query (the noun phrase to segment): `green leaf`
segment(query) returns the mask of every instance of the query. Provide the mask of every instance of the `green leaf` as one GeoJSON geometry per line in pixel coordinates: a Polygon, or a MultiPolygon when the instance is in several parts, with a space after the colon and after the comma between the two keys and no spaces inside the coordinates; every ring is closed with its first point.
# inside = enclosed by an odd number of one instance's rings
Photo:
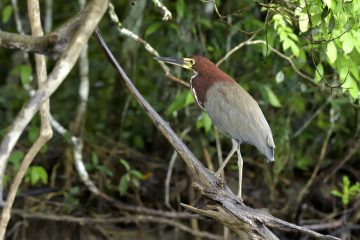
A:
{"type": "Polygon", "coordinates": [[[16,171],[18,170],[20,165],[20,161],[24,158],[24,154],[23,152],[19,150],[14,150],[16,151],[12,152],[9,158],[10,163],[12,163],[14,167],[15,172],[16,171]]]}
{"type": "Polygon", "coordinates": [[[130,171],[131,168],[128,162],[124,159],[120,159],[119,161],[125,168],[127,172],[130,171]]]}
{"type": "Polygon", "coordinates": [[[174,99],[169,106],[166,111],[166,115],[172,114],[174,112],[186,107],[187,106],[191,104],[195,101],[190,91],[186,90],[178,94],[177,95],[174,99]]]}
{"type": "Polygon", "coordinates": [[[212,122],[209,116],[204,112],[203,111],[201,115],[197,120],[197,124],[196,122],[197,129],[204,128],[205,132],[205,133],[209,133],[211,130],[212,122]]]}
{"type": "Polygon", "coordinates": [[[318,82],[322,80],[322,77],[324,73],[324,71],[323,67],[321,63],[320,62],[317,66],[317,71],[315,68],[315,78],[316,82],[318,82]]]}
{"type": "Polygon", "coordinates": [[[327,45],[327,47],[326,54],[328,58],[330,63],[332,64],[336,61],[337,57],[337,51],[334,41],[330,41],[327,45]]]}
{"type": "Polygon", "coordinates": [[[130,174],[136,178],[139,179],[143,179],[144,177],[142,173],[137,170],[134,169],[130,171],[130,174]]]}
{"type": "Polygon", "coordinates": [[[135,178],[132,178],[131,181],[133,185],[137,188],[141,187],[140,186],[140,182],[139,179],[135,178]]]}
{"type": "Polygon", "coordinates": [[[32,143],[33,142],[35,142],[39,135],[39,131],[40,131],[39,127],[34,125],[31,125],[29,128],[28,137],[27,135],[28,140],[32,143]]]}
{"type": "Polygon", "coordinates": [[[342,42],[342,47],[345,53],[345,54],[349,54],[354,48],[355,44],[354,42],[355,40],[350,32],[345,33],[341,38],[342,42]]]}
{"type": "Polygon", "coordinates": [[[334,197],[335,196],[342,198],[342,193],[341,193],[337,190],[332,190],[331,193],[334,197]]]}
{"type": "Polygon", "coordinates": [[[93,164],[93,165],[97,166],[99,162],[99,160],[97,155],[94,151],[93,153],[92,151],[91,160],[93,164]]]}
{"type": "Polygon", "coordinates": [[[23,85],[24,86],[28,84],[31,78],[32,74],[32,70],[30,66],[26,65],[22,65],[20,68],[20,78],[23,85]]]}
{"type": "Polygon", "coordinates": [[[6,8],[5,6],[2,12],[2,22],[5,23],[9,20],[12,14],[13,10],[12,6],[11,5],[7,5],[6,8]]]}
{"type": "Polygon", "coordinates": [[[148,26],[145,32],[144,35],[146,37],[150,35],[159,29],[162,25],[160,22],[156,22],[148,26]]]}
{"type": "Polygon", "coordinates": [[[348,74],[344,83],[342,86],[342,88],[344,91],[348,91],[351,96],[354,100],[360,97],[359,94],[359,89],[357,81],[356,82],[350,74],[348,74]]]}
{"type": "Polygon", "coordinates": [[[278,84],[279,84],[283,82],[284,80],[284,75],[283,71],[280,71],[276,74],[275,79],[278,84]]]}
{"type": "Polygon", "coordinates": [[[299,18],[299,28],[301,32],[306,32],[309,28],[309,19],[307,13],[300,13],[298,20],[299,18]]]}
{"type": "Polygon", "coordinates": [[[33,168],[33,172],[34,170],[37,174],[39,178],[43,184],[47,184],[48,182],[48,175],[46,171],[43,167],[39,166],[34,166],[33,168]]]}
{"type": "Polygon", "coordinates": [[[178,18],[183,18],[184,14],[185,8],[184,0],[177,0],[176,3],[176,9],[177,15],[180,17],[178,18]]]}
{"type": "Polygon", "coordinates": [[[265,92],[266,99],[270,104],[271,105],[274,107],[280,107],[282,106],[279,100],[272,90],[271,89],[270,87],[265,85],[264,87],[263,85],[263,88],[265,92]]]}
{"type": "Polygon", "coordinates": [[[122,176],[120,180],[120,182],[118,188],[120,195],[122,195],[127,192],[128,187],[129,183],[129,177],[126,173],[126,175],[122,176]]]}
{"type": "Polygon", "coordinates": [[[327,6],[328,8],[333,9],[335,8],[335,5],[334,0],[323,0],[323,1],[327,6]]]}
{"type": "Polygon", "coordinates": [[[299,47],[298,47],[294,41],[291,41],[290,44],[291,50],[296,57],[299,57],[300,51],[299,47]]]}

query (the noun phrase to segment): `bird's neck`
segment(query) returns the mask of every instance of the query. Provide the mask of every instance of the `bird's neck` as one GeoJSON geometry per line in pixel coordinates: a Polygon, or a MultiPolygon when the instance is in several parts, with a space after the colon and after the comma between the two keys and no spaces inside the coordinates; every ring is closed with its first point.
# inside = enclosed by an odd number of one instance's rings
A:
{"type": "Polygon", "coordinates": [[[209,88],[214,84],[223,82],[227,82],[236,83],[232,78],[225,73],[220,70],[221,69],[215,69],[218,71],[214,71],[208,72],[210,71],[203,72],[205,71],[198,72],[194,70],[195,76],[194,74],[191,78],[190,84],[193,95],[196,101],[200,107],[204,110],[204,103],[206,100],[206,93],[209,88]]]}

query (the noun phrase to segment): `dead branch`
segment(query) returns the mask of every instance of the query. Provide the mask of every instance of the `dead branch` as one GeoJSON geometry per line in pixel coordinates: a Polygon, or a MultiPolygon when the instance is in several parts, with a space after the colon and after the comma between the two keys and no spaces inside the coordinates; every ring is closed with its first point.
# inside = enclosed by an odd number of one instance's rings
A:
{"type": "Polygon", "coordinates": [[[0,46],[6,48],[14,49],[18,49],[26,52],[37,53],[43,54],[51,57],[56,58],[62,54],[69,46],[74,36],[81,27],[89,14],[92,4],[88,4],[86,7],[73,17],[52,32],[49,33],[43,36],[32,36],[8,32],[0,31],[0,46]]]}
{"type": "Polygon", "coordinates": [[[317,239],[339,239],[331,236],[325,236],[300,226],[281,220],[261,211],[247,207],[234,195],[224,182],[219,179],[200,162],[169,126],[144,98],[138,91],[114,57],[101,36],[97,29],[95,35],[108,59],[122,78],[124,83],[130,92],[156,126],[178,153],[180,157],[184,160],[192,175],[194,180],[193,184],[202,194],[206,198],[211,200],[214,204],[208,204],[201,209],[190,207],[192,211],[208,216],[220,222],[230,228],[240,236],[251,236],[257,239],[277,239],[268,227],[285,231],[294,231],[302,233],[317,239]]]}

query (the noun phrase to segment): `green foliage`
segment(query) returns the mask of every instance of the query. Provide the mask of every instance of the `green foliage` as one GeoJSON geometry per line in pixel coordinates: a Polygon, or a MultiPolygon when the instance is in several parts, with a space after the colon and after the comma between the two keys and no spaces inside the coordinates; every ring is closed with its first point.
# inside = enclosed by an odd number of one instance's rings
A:
{"type": "Polygon", "coordinates": [[[30,183],[33,186],[40,182],[44,184],[47,184],[48,182],[48,175],[45,169],[41,166],[30,166],[27,170],[25,176],[25,181],[26,183],[30,183]]]}
{"type": "Polygon", "coordinates": [[[9,162],[13,165],[14,171],[18,171],[18,170],[20,166],[20,162],[24,157],[25,156],[23,151],[17,150],[16,150],[12,152],[9,158],[9,162]]]}
{"type": "Polygon", "coordinates": [[[92,172],[100,172],[106,174],[106,176],[111,177],[113,177],[114,174],[113,173],[107,166],[100,163],[98,156],[95,152],[92,152],[91,157],[91,162],[85,164],[86,170],[92,172]]]}
{"type": "MultiPolygon", "coordinates": [[[[339,76],[339,82],[344,82],[343,91],[347,91],[354,100],[359,98],[359,87],[360,79],[359,75],[360,55],[360,5],[359,1],[338,1],[332,0],[314,1],[307,3],[303,0],[299,0],[299,7],[295,9],[295,13],[298,17],[298,25],[300,30],[309,41],[323,42],[326,46],[325,52],[326,54],[326,59],[320,55],[320,60],[318,64],[318,71],[315,72],[315,78],[318,82],[321,78],[319,74],[323,75],[325,64],[327,64],[337,72],[339,76]]],[[[310,54],[314,54],[312,48],[310,54]]]]}
{"type": "Polygon", "coordinates": [[[260,85],[260,89],[259,89],[263,97],[271,106],[276,107],[278,108],[282,106],[279,99],[278,98],[269,86],[265,85],[260,85]]]}
{"type": "Polygon", "coordinates": [[[211,132],[212,128],[212,123],[210,118],[207,113],[203,112],[202,113],[198,119],[197,118],[196,124],[196,128],[199,129],[203,128],[205,131],[205,133],[207,133],[211,132]]]}
{"type": "Polygon", "coordinates": [[[193,103],[195,101],[190,91],[188,90],[184,90],[180,92],[179,92],[174,99],[170,104],[166,111],[166,114],[169,115],[175,113],[175,112],[184,108],[188,106],[193,103]]]}
{"type": "Polygon", "coordinates": [[[8,5],[4,7],[2,11],[2,22],[4,23],[8,22],[8,21],[10,18],[13,12],[13,9],[11,5],[8,5]]]}
{"type": "Polygon", "coordinates": [[[293,54],[297,57],[299,57],[300,53],[300,48],[299,50],[298,44],[299,40],[297,35],[295,35],[293,31],[289,25],[292,22],[287,21],[283,16],[279,14],[275,14],[273,17],[274,25],[274,27],[277,32],[283,47],[284,52],[285,51],[289,49],[290,49],[293,54]]]}
{"type": "Polygon", "coordinates": [[[67,191],[66,191],[63,193],[64,197],[64,203],[65,209],[67,213],[71,213],[79,204],[80,201],[79,200],[76,196],[79,192],[79,187],[74,187],[67,191]]]}
{"type": "Polygon", "coordinates": [[[124,159],[120,159],[119,161],[123,167],[124,167],[126,172],[120,179],[118,186],[118,190],[121,196],[128,192],[129,187],[133,187],[134,189],[138,189],[140,186],[140,181],[144,179],[144,175],[142,173],[135,169],[131,168],[131,167],[128,162],[124,159]]]}
{"type": "Polygon", "coordinates": [[[342,192],[341,192],[337,190],[332,190],[331,193],[333,195],[340,198],[341,199],[343,204],[346,206],[350,203],[351,200],[356,198],[360,193],[360,183],[358,182],[355,184],[351,185],[350,181],[348,177],[349,176],[343,176],[342,183],[342,192]]]}
{"type": "Polygon", "coordinates": [[[30,66],[26,65],[19,65],[12,70],[12,74],[20,76],[20,79],[23,86],[26,86],[30,81],[32,77],[32,68],[30,66]]]}

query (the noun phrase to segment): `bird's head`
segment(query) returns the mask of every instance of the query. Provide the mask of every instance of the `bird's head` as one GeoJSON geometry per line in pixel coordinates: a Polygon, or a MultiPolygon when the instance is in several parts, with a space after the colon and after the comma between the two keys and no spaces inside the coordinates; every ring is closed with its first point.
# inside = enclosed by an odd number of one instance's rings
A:
{"type": "Polygon", "coordinates": [[[155,57],[156,60],[175,65],[182,67],[186,69],[196,71],[194,72],[200,73],[208,71],[213,69],[217,69],[216,65],[206,58],[201,56],[192,56],[190,57],[185,58],[169,57],[155,57]]]}

